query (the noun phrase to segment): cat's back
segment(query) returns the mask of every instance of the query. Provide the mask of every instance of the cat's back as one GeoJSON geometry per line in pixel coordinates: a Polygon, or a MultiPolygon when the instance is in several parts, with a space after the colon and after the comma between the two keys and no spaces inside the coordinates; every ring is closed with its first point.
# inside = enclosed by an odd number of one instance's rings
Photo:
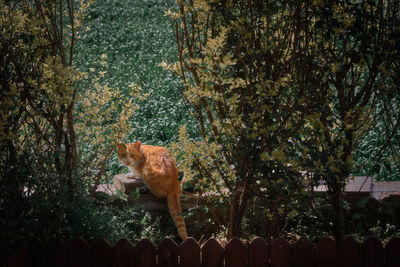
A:
{"type": "Polygon", "coordinates": [[[147,145],[143,145],[142,150],[146,158],[146,161],[143,167],[144,179],[147,186],[152,192],[156,196],[162,198],[167,196],[173,192],[179,192],[178,171],[176,166],[175,159],[171,156],[166,148],[162,147],[147,145]]]}
{"type": "Polygon", "coordinates": [[[158,146],[146,145],[142,145],[143,152],[146,156],[147,157],[150,164],[163,165],[166,167],[170,168],[174,168],[176,167],[176,163],[174,158],[169,152],[166,148],[158,146]]]}
{"type": "Polygon", "coordinates": [[[148,157],[161,157],[162,154],[167,153],[168,155],[168,152],[166,148],[160,146],[146,145],[142,145],[141,147],[144,154],[148,157]]]}

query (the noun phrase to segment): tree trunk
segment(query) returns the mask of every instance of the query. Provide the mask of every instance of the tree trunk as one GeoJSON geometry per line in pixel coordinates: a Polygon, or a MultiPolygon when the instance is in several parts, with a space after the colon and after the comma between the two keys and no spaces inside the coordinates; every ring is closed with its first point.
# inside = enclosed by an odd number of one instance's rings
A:
{"type": "Polygon", "coordinates": [[[335,185],[333,189],[332,196],[332,200],[334,215],[334,223],[333,227],[334,232],[334,236],[336,240],[338,247],[340,246],[341,242],[345,237],[345,224],[344,220],[343,195],[343,191],[340,185],[341,184],[339,184],[335,182],[335,185]]]}
{"type": "Polygon", "coordinates": [[[73,120],[72,110],[74,106],[74,101],[73,99],[66,112],[67,125],[67,130],[65,134],[65,145],[66,149],[65,153],[66,161],[66,167],[67,183],[69,187],[69,191],[72,198],[75,191],[75,185],[73,179],[73,174],[76,170],[77,164],[77,148],[75,132],[73,120]]]}
{"type": "Polygon", "coordinates": [[[239,185],[235,188],[234,197],[232,198],[231,205],[229,225],[227,236],[228,241],[234,237],[239,237],[242,223],[244,216],[248,200],[247,188],[246,184],[241,184],[243,185],[239,185]]]}

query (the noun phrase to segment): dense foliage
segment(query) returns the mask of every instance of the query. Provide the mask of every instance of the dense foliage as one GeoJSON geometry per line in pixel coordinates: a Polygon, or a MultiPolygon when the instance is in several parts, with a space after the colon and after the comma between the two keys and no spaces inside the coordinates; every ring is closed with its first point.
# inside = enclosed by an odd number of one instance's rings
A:
{"type": "Polygon", "coordinates": [[[145,212],[128,208],[121,211],[113,206],[113,199],[97,201],[96,187],[103,177],[110,158],[116,146],[131,128],[130,122],[136,103],[145,98],[145,94],[140,94],[140,87],[133,82],[129,83],[129,93],[125,94],[101,80],[106,72],[102,67],[106,66],[107,54],[98,55],[96,65],[86,72],[75,65],[74,57],[75,44],[79,39],[84,15],[90,3],[83,1],[58,1],[50,3],[46,1],[8,1],[0,3],[1,55],[1,84],[0,99],[1,103],[0,142],[1,195],[0,204],[1,219],[0,242],[2,261],[9,248],[20,245],[20,242],[37,238],[43,241],[58,237],[68,240],[81,236],[89,241],[103,236],[111,240],[130,235],[134,238],[140,238],[142,234],[154,237],[149,215],[145,212]],[[127,220],[126,214],[130,214],[131,219],[139,218],[133,221],[127,220]]]}
{"type": "Polygon", "coordinates": [[[265,214],[266,219],[285,217],[297,211],[289,209],[295,190],[335,236],[338,242],[345,237],[345,222],[343,190],[355,168],[354,154],[362,139],[383,116],[387,122],[385,141],[389,144],[398,131],[398,90],[400,82],[397,71],[399,64],[400,42],[399,2],[385,3],[378,1],[310,1],[302,2],[280,1],[228,1],[224,2],[204,1],[182,1],[178,12],[169,12],[170,17],[176,21],[175,32],[179,61],[164,67],[180,76],[183,84],[182,94],[186,102],[192,107],[199,122],[202,139],[199,143],[190,142],[182,129],[181,141],[187,169],[195,167],[196,183],[206,186],[212,184],[225,199],[231,209],[227,237],[240,235],[242,221],[253,197],[265,204],[272,200],[280,200],[266,205],[262,210],[272,210],[265,214]],[[321,182],[326,185],[333,216],[324,217],[316,206],[313,187],[321,182]]]}
{"type": "Polygon", "coordinates": [[[181,4],[180,13],[171,13],[171,17],[178,18],[175,35],[179,54],[179,63],[165,66],[179,75],[185,86],[182,93],[186,102],[192,106],[199,122],[202,141],[197,144],[186,141],[187,137],[181,134],[182,150],[187,156],[186,167],[196,166],[191,171],[197,184],[202,184],[208,191],[217,189],[231,208],[227,237],[239,236],[241,231],[241,223],[252,201],[257,209],[251,214],[272,225],[277,224],[276,229],[271,229],[271,234],[280,233],[279,218],[288,216],[291,210],[287,208],[295,186],[287,179],[292,175],[296,176],[296,172],[288,167],[284,151],[304,121],[304,110],[305,90],[296,83],[290,70],[297,49],[291,42],[299,38],[296,21],[290,19],[296,10],[296,5],[281,6],[271,3],[248,3],[244,2],[208,3],[204,1],[196,1],[191,4],[181,4]]]}
{"type": "MultiPolygon", "coordinates": [[[[308,104],[311,112],[306,118],[306,123],[300,138],[295,145],[301,155],[302,169],[307,170],[314,184],[322,181],[327,187],[334,214],[333,222],[336,239],[342,240],[345,234],[343,190],[354,168],[354,152],[364,137],[381,117],[379,112],[385,112],[385,119],[395,125],[399,118],[396,109],[400,81],[396,71],[400,63],[398,59],[400,40],[398,3],[385,4],[379,1],[361,2],[332,1],[305,4],[304,9],[310,12],[301,18],[304,29],[304,38],[300,41],[302,47],[307,47],[298,63],[296,72],[300,82],[310,89],[307,94],[308,104]]],[[[387,132],[397,131],[396,125],[387,132]]],[[[391,140],[386,136],[385,140],[391,140]]]]}

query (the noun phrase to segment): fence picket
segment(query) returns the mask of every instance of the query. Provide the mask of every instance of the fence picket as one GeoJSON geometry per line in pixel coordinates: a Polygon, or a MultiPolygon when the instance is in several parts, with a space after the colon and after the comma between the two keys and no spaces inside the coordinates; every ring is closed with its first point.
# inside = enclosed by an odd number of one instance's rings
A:
{"type": "Polygon", "coordinates": [[[211,266],[224,267],[244,266],[253,267],[296,267],[300,266],[309,267],[313,266],[318,267],[350,266],[355,267],[400,267],[400,237],[394,237],[383,247],[381,241],[374,237],[367,238],[364,243],[360,244],[352,237],[346,237],[340,245],[340,251],[336,246],[336,241],[329,237],[323,237],[315,244],[306,238],[301,238],[292,247],[285,238],[277,238],[270,245],[264,242],[261,238],[257,237],[248,246],[244,245],[240,239],[234,238],[228,242],[224,249],[215,238],[210,238],[201,248],[194,238],[188,238],[179,246],[170,238],[165,238],[157,247],[148,239],[141,240],[135,248],[127,239],[120,239],[113,248],[106,239],[99,239],[90,246],[84,239],[76,239],[69,247],[61,239],[55,239],[44,246],[40,241],[36,240],[24,244],[11,259],[7,260],[7,266],[14,267],[43,266],[77,267],[104,266],[122,267],[145,266],[153,267],[158,266],[203,267],[211,266]]]}
{"type": "Polygon", "coordinates": [[[45,256],[45,248],[43,244],[40,241],[36,240],[37,241],[32,241],[28,243],[28,266],[36,267],[37,266],[44,266],[45,256]]]}
{"type": "Polygon", "coordinates": [[[314,266],[314,246],[312,242],[309,239],[305,238],[301,238],[294,244],[293,249],[293,266],[296,267],[310,267],[314,266]]]}
{"type": "Polygon", "coordinates": [[[361,266],[360,245],[354,238],[350,237],[346,237],[342,242],[341,244],[340,253],[340,266],[347,267],[357,267],[361,266]]]}
{"type": "Polygon", "coordinates": [[[170,266],[178,266],[178,259],[179,249],[177,245],[171,238],[167,237],[162,240],[157,249],[158,255],[158,265],[167,267],[170,266]]]}
{"type": "Polygon", "coordinates": [[[247,262],[246,252],[246,248],[244,244],[237,238],[232,238],[225,247],[225,254],[224,252],[225,260],[225,266],[230,267],[239,267],[246,266],[247,262]]]}
{"type": "Polygon", "coordinates": [[[383,266],[384,262],[384,258],[383,247],[382,243],[376,238],[374,237],[370,237],[366,239],[362,245],[362,266],[365,267],[374,267],[383,266]]]}
{"type": "Polygon", "coordinates": [[[90,266],[97,267],[112,267],[113,261],[113,249],[109,242],[106,240],[102,238],[100,238],[93,243],[90,248],[90,266]]]}
{"type": "Polygon", "coordinates": [[[248,252],[249,260],[249,267],[267,267],[269,262],[269,253],[268,246],[261,237],[256,237],[251,243],[249,246],[249,254],[248,252]]]}
{"type": "Polygon", "coordinates": [[[84,239],[78,238],[70,245],[70,266],[73,267],[88,267],[90,263],[89,260],[90,254],[90,248],[88,244],[84,239]]]}
{"type": "Polygon", "coordinates": [[[45,266],[49,266],[50,267],[54,266],[65,267],[69,266],[69,250],[67,246],[63,241],[59,239],[55,239],[48,243],[47,247],[46,248],[46,259],[45,266]]]}
{"type": "Polygon", "coordinates": [[[272,242],[271,249],[271,266],[276,267],[290,267],[291,265],[291,247],[289,243],[286,239],[282,238],[278,238],[272,242]]]}
{"type": "Polygon", "coordinates": [[[319,267],[336,267],[337,265],[337,256],[336,245],[335,240],[329,237],[323,237],[317,242],[316,247],[316,252],[315,256],[316,266],[319,267]]]}
{"type": "Polygon", "coordinates": [[[141,266],[152,267],[156,266],[156,261],[157,253],[156,248],[152,242],[148,239],[142,239],[137,245],[135,248],[135,260],[136,266],[141,266]]]}
{"type": "Polygon", "coordinates": [[[224,251],[222,247],[218,241],[214,238],[211,238],[207,240],[207,242],[202,246],[201,250],[202,254],[202,266],[205,267],[223,267],[224,263],[224,251]]]}
{"type": "Polygon", "coordinates": [[[134,267],[135,265],[135,249],[131,242],[130,242],[125,238],[123,238],[118,241],[114,247],[113,252],[113,267],[134,267]]]}
{"type": "Polygon", "coordinates": [[[179,248],[180,252],[180,266],[183,267],[200,267],[200,247],[198,243],[192,238],[190,237],[185,239],[182,243],[179,248]]]}
{"type": "Polygon", "coordinates": [[[28,248],[26,244],[23,245],[23,246],[18,249],[12,257],[7,260],[7,262],[6,266],[11,267],[26,267],[28,263],[27,254],[27,248],[28,248]]]}
{"type": "Polygon", "coordinates": [[[394,237],[386,244],[385,249],[386,266],[389,267],[400,267],[400,256],[399,258],[400,250],[400,237],[394,237]]]}

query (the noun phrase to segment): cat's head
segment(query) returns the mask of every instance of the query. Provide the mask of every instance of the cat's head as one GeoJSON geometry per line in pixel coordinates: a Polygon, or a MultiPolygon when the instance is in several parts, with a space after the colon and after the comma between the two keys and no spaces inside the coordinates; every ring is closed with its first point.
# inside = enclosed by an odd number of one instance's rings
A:
{"type": "Polygon", "coordinates": [[[143,153],[141,149],[141,143],[142,142],[138,141],[135,143],[127,143],[129,144],[119,143],[118,146],[118,158],[121,163],[125,165],[129,166],[136,163],[141,161],[143,157],[143,153]]]}

